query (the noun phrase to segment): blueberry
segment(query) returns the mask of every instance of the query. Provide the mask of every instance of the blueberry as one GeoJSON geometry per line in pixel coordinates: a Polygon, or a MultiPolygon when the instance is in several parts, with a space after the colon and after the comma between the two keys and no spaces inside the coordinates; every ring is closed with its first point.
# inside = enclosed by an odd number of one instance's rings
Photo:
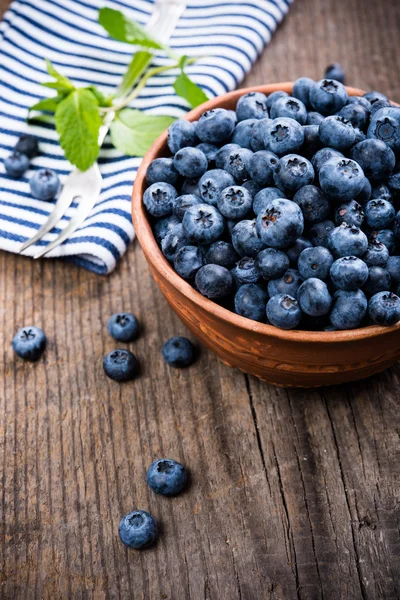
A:
{"type": "Polygon", "coordinates": [[[279,162],[279,158],[272,152],[265,150],[261,150],[251,155],[248,165],[248,172],[251,178],[260,186],[264,188],[273,184],[273,172],[277,169],[279,162]]]}
{"type": "Polygon", "coordinates": [[[276,279],[268,281],[268,292],[271,297],[278,294],[288,294],[296,299],[298,290],[301,285],[304,281],[300,274],[298,270],[289,268],[284,275],[276,279]]]}
{"type": "Polygon", "coordinates": [[[370,114],[371,119],[372,117],[376,112],[382,108],[386,108],[392,106],[390,102],[386,100],[378,100],[371,105],[370,114]]]}
{"type": "Polygon", "coordinates": [[[199,180],[195,178],[196,179],[192,179],[188,178],[189,179],[185,179],[182,183],[181,190],[181,194],[184,195],[192,194],[198,196],[200,196],[199,185],[199,180]]]}
{"type": "Polygon", "coordinates": [[[310,239],[314,246],[322,246],[328,248],[329,244],[329,239],[330,233],[336,228],[333,222],[329,220],[326,220],[318,223],[313,224],[309,231],[310,239]]]}
{"type": "Polygon", "coordinates": [[[216,241],[222,234],[224,230],[224,219],[219,211],[214,207],[208,204],[198,204],[187,209],[184,215],[182,223],[184,232],[188,239],[199,244],[210,244],[216,241]]]}
{"type": "Polygon", "coordinates": [[[363,206],[370,199],[372,191],[372,187],[370,182],[368,178],[364,177],[362,186],[360,191],[355,198],[356,202],[357,202],[363,206]]]}
{"type": "Polygon", "coordinates": [[[232,244],[241,257],[254,257],[266,246],[259,237],[257,233],[256,224],[256,220],[242,220],[232,229],[232,244]]]}
{"type": "Polygon", "coordinates": [[[312,157],[311,162],[314,168],[316,174],[319,175],[320,170],[324,164],[328,161],[333,158],[344,158],[343,154],[335,149],[326,147],[316,152],[314,156],[312,157]]]}
{"type": "Polygon", "coordinates": [[[175,336],[165,342],[162,349],[162,354],[165,361],[171,366],[177,368],[184,368],[189,366],[193,363],[195,356],[194,347],[190,340],[181,336],[175,336]]]}
{"type": "Polygon", "coordinates": [[[354,256],[346,256],[341,258],[340,258],[333,263],[330,269],[330,275],[332,283],[338,288],[349,291],[358,289],[365,283],[368,277],[368,268],[365,262],[359,258],[354,256]]]}
{"type": "Polygon", "coordinates": [[[361,141],[365,141],[367,138],[366,134],[359,129],[360,128],[355,127],[354,129],[355,135],[355,139],[354,143],[355,145],[361,142],[361,141]]]}
{"type": "Polygon", "coordinates": [[[188,239],[181,223],[175,226],[165,235],[161,241],[161,248],[164,255],[167,259],[172,262],[175,260],[177,252],[183,247],[191,244],[190,240],[188,239]]]}
{"type": "Polygon", "coordinates": [[[285,252],[271,248],[267,248],[260,251],[257,255],[255,263],[256,268],[262,277],[266,280],[277,279],[283,276],[289,267],[289,258],[285,252]]]}
{"type": "Polygon", "coordinates": [[[195,148],[203,152],[206,157],[209,164],[211,163],[215,163],[216,157],[220,149],[218,146],[208,143],[204,142],[200,142],[195,148]]]}
{"type": "Polygon", "coordinates": [[[257,283],[260,279],[260,275],[256,267],[255,258],[245,257],[241,259],[231,271],[233,277],[238,286],[245,284],[252,283],[257,283]]]}
{"type": "Polygon", "coordinates": [[[377,325],[390,326],[395,325],[400,319],[400,298],[395,294],[388,291],[383,291],[373,295],[369,302],[368,309],[369,316],[377,325]]]}
{"type": "Polygon", "coordinates": [[[105,374],[110,378],[116,381],[121,382],[129,381],[135,378],[139,370],[139,363],[135,355],[130,351],[123,349],[116,349],[106,355],[103,360],[103,366],[105,374]]]}
{"type": "Polygon", "coordinates": [[[17,151],[14,151],[11,155],[4,160],[4,166],[6,171],[9,176],[15,179],[18,179],[22,177],[24,173],[28,170],[30,162],[28,156],[17,151]]]}
{"type": "Polygon", "coordinates": [[[392,230],[386,229],[374,231],[370,234],[370,240],[376,240],[383,243],[388,249],[389,254],[393,254],[396,246],[396,241],[395,236],[392,230]]]}
{"type": "Polygon", "coordinates": [[[259,285],[253,284],[245,284],[240,286],[235,296],[234,301],[235,312],[240,315],[249,319],[262,322],[265,321],[267,296],[267,292],[259,285]]]}
{"type": "Polygon", "coordinates": [[[234,177],[237,182],[242,182],[249,178],[249,172],[248,170],[250,161],[253,155],[252,151],[246,148],[240,148],[240,149],[231,151],[225,163],[224,167],[227,172],[234,177]]]}
{"type": "Polygon", "coordinates": [[[300,149],[304,142],[304,132],[302,127],[298,122],[293,119],[282,117],[269,121],[266,126],[264,139],[265,147],[278,156],[282,156],[300,149]]]}
{"type": "Polygon", "coordinates": [[[160,182],[168,183],[174,186],[177,182],[178,178],[178,173],[174,166],[172,158],[157,158],[152,161],[147,169],[146,176],[146,180],[149,185],[160,182]]]}
{"type": "Polygon", "coordinates": [[[181,220],[182,220],[185,213],[187,209],[198,204],[202,203],[202,200],[197,196],[193,194],[186,194],[178,197],[175,202],[173,207],[173,211],[176,216],[181,220]]]}
{"type": "Polygon", "coordinates": [[[306,314],[315,317],[327,315],[331,307],[332,301],[331,295],[329,293],[326,283],[318,278],[312,277],[303,282],[299,288],[297,294],[297,300],[302,311],[306,314]]]}
{"type": "Polygon", "coordinates": [[[292,93],[294,98],[296,98],[302,102],[306,106],[304,107],[310,108],[310,93],[311,89],[315,84],[314,80],[308,77],[301,77],[294,82],[293,89],[292,93]]]}
{"type": "Polygon", "coordinates": [[[286,249],[286,253],[292,266],[297,267],[298,260],[301,253],[307,248],[311,248],[312,246],[311,242],[301,235],[290,248],[286,249]]]}
{"type": "Polygon", "coordinates": [[[267,99],[263,93],[259,92],[251,92],[242,96],[237,102],[236,111],[238,121],[241,121],[249,119],[261,119],[268,116],[267,99]]]}
{"type": "Polygon", "coordinates": [[[361,96],[349,96],[347,103],[348,105],[355,104],[361,104],[368,112],[369,113],[371,109],[371,105],[370,101],[366,98],[361,96]]]}
{"type": "Polygon", "coordinates": [[[319,135],[321,140],[324,145],[342,151],[349,149],[355,142],[355,131],[351,122],[340,116],[336,115],[332,115],[325,118],[319,125],[319,135]]]}
{"type": "Polygon", "coordinates": [[[391,175],[388,179],[387,183],[389,188],[392,193],[398,195],[400,192],[400,171],[398,167],[396,167],[396,172],[391,175]]]}
{"type": "Polygon", "coordinates": [[[253,203],[253,212],[257,215],[261,211],[268,207],[272,200],[277,199],[282,197],[282,191],[277,188],[273,187],[268,187],[270,188],[265,188],[259,191],[254,198],[253,203]]]}
{"type": "Polygon", "coordinates": [[[253,130],[255,125],[260,122],[256,119],[247,119],[238,123],[237,122],[232,138],[232,143],[236,144],[243,148],[251,149],[252,143],[253,134],[253,130]]]}
{"type": "Polygon", "coordinates": [[[384,184],[380,183],[372,187],[371,194],[371,198],[373,199],[382,198],[386,200],[391,201],[392,199],[392,194],[388,186],[384,184]]]}
{"type": "Polygon", "coordinates": [[[239,255],[234,248],[233,245],[225,241],[220,240],[213,243],[209,248],[206,254],[205,260],[209,264],[214,264],[222,266],[228,269],[232,269],[236,263],[241,259],[239,255]]]}
{"type": "MultiPolygon", "coordinates": [[[[263,118],[265,119],[255,120],[251,130],[250,144],[250,148],[255,152],[265,149],[265,137],[268,126],[270,119],[268,118],[263,118]]],[[[249,147],[247,143],[244,147],[249,147]]]]}
{"type": "Polygon", "coordinates": [[[328,198],[322,190],[313,185],[306,185],[298,190],[292,200],[299,205],[303,214],[304,220],[310,223],[317,223],[323,221],[328,217],[330,210],[330,203],[328,198]]]}
{"type": "Polygon", "coordinates": [[[340,64],[338,63],[334,63],[326,67],[325,74],[325,78],[330,79],[332,79],[338,81],[343,84],[345,84],[345,74],[344,70],[340,64]]]}
{"type": "Polygon", "coordinates": [[[392,280],[395,282],[400,282],[400,256],[390,256],[388,260],[385,268],[386,268],[390,275],[392,280]]]}
{"type": "Polygon", "coordinates": [[[325,117],[321,114],[317,112],[313,111],[309,111],[307,115],[307,118],[306,125],[318,125],[323,121],[325,117]]]}
{"type": "Polygon", "coordinates": [[[304,279],[317,278],[324,281],[328,279],[331,266],[334,260],[330,251],[326,248],[322,246],[317,246],[315,247],[307,248],[302,251],[298,259],[298,269],[301,275],[304,279]]]}
{"type": "Polygon", "coordinates": [[[362,104],[358,103],[354,103],[352,104],[348,104],[342,108],[337,115],[352,123],[353,127],[358,128],[361,130],[365,129],[368,123],[369,119],[369,112],[362,104]]]}
{"type": "Polygon", "coordinates": [[[174,202],[178,195],[176,189],[170,184],[163,182],[158,182],[149,186],[144,193],[143,198],[143,202],[149,214],[156,217],[168,216],[172,214],[174,202]]]}
{"type": "Polygon", "coordinates": [[[335,213],[335,221],[336,225],[340,225],[343,223],[350,225],[354,225],[359,228],[360,228],[364,220],[364,212],[362,207],[359,203],[354,200],[350,201],[339,206],[335,213]]]}
{"type": "Polygon", "coordinates": [[[219,149],[217,153],[215,158],[215,162],[217,169],[223,169],[226,161],[229,155],[232,150],[237,150],[240,148],[239,144],[233,143],[228,143],[230,144],[226,144],[219,149]]]}
{"type": "Polygon", "coordinates": [[[316,83],[310,90],[310,103],[312,108],[324,115],[331,115],[341,110],[342,107],[347,103],[348,97],[347,91],[341,83],[332,79],[323,79],[316,83]]]}
{"type": "Polygon", "coordinates": [[[371,105],[378,101],[384,100],[388,100],[387,96],[380,92],[374,90],[369,92],[368,92],[363,95],[363,98],[369,101],[371,105]]]}
{"type": "Polygon", "coordinates": [[[308,158],[312,158],[315,154],[318,151],[322,148],[322,144],[321,140],[319,136],[319,125],[303,125],[304,141],[302,149],[302,153],[308,158]]]}
{"type": "Polygon", "coordinates": [[[123,342],[130,342],[136,339],[139,334],[139,323],[136,317],[131,313],[116,313],[109,318],[107,327],[110,334],[115,340],[123,342]]]}
{"type": "Polygon", "coordinates": [[[197,272],[195,280],[196,286],[200,293],[208,298],[214,299],[226,296],[232,291],[233,283],[233,278],[231,272],[227,269],[219,265],[212,264],[208,264],[204,266],[197,272]]]}
{"type": "Polygon", "coordinates": [[[368,278],[362,288],[363,291],[368,298],[369,298],[379,292],[384,291],[390,289],[391,285],[391,279],[390,275],[387,270],[381,267],[377,266],[371,266],[369,270],[368,278]]]}
{"type": "Polygon", "coordinates": [[[190,281],[194,280],[197,271],[203,266],[204,262],[203,254],[200,248],[196,246],[184,246],[179,249],[175,256],[174,263],[174,270],[184,279],[190,281]]]}
{"type": "Polygon", "coordinates": [[[230,186],[222,190],[217,202],[218,209],[223,216],[229,219],[239,220],[243,218],[248,214],[252,207],[253,200],[251,194],[243,187],[235,185],[237,186],[230,186]]]}
{"type": "MultiPolygon", "coordinates": [[[[175,460],[165,458],[154,461],[147,470],[146,479],[149,486],[155,493],[167,496],[173,496],[182,492],[187,482],[187,472],[184,466],[175,460]]],[[[172,338],[175,339],[180,339],[185,340],[185,338],[172,338]]]]}
{"type": "Polygon", "coordinates": [[[137,510],[128,514],[121,519],[119,526],[119,535],[122,542],[130,548],[141,549],[149,547],[156,541],[158,533],[157,528],[157,523],[153,516],[145,511],[137,510]]]}
{"type": "Polygon", "coordinates": [[[199,178],[206,172],[208,165],[208,160],[205,154],[197,148],[191,147],[185,147],[178,150],[173,159],[176,170],[183,176],[189,178],[199,178]]]}
{"type": "Polygon", "coordinates": [[[253,200],[260,190],[260,186],[253,180],[249,179],[242,183],[242,187],[244,187],[250,194],[253,200]]]}
{"type": "Polygon", "coordinates": [[[52,169],[41,169],[34,172],[29,182],[32,195],[40,200],[49,201],[54,199],[58,193],[61,185],[57,174],[52,169]]]}
{"type": "Polygon", "coordinates": [[[381,242],[377,240],[371,240],[369,242],[367,250],[363,257],[364,262],[370,267],[374,266],[385,267],[388,261],[389,257],[389,251],[387,247],[381,242]]]}
{"type": "Polygon", "coordinates": [[[230,140],[235,127],[235,120],[233,114],[229,111],[221,108],[217,108],[206,111],[202,114],[199,120],[196,128],[196,132],[201,141],[213,144],[221,144],[230,140]]]}
{"type": "Polygon", "coordinates": [[[290,95],[286,92],[282,91],[277,90],[279,91],[272,92],[267,98],[267,108],[270,109],[275,102],[279,99],[283,97],[287,97],[290,95]]]}
{"type": "Polygon", "coordinates": [[[329,247],[331,251],[336,258],[348,256],[354,256],[361,257],[367,251],[368,243],[367,235],[354,225],[349,225],[343,223],[331,231],[329,235],[329,247]]]}
{"type": "Polygon", "coordinates": [[[366,203],[364,210],[365,212],[366,223],[373,229],[385,229],[391,226],[395,217],[395,208],[389,201],[381,199],[373,199],[366,203]]]}
{"type": "Polygon", "coordinates": [[[345,158],[333,157],[322,165],[319,172],[319,179],[321,188],[330,196],[345,201],[349,201],[359,194],[364,184],[364,174],[361,168],[355,161],[345,158]]]}
{"type": "Polygon", "coordinates": [[[329,317],[331,325],[337,330],[353,329],[360,326],[367,312],[368,303],[364,293],[360,290],[353,291],[337,290],[333,297],[333,305],[329,317]]]}
{"type": "Polygon", "coordinates": [[[227,187],[235,184],[235,179],[227,172],[221,169],[215,169],[206,172],[201,178],[199,182],[199,193],[204,202],[216,206],[219,195],[222,190],[227,187]]]}
{"type": "Polygon", "coordinates": [[[23,134],[17,142],[15,146],[14,151],[25,155],[29,158],[32,158],[39,154],[39,150],[38,141],[36,137],[29,134],[23,134]]]}
{"type": "Polygon", "coordinates": [[[271,247],[280,249],[290,247],[302,233],[304,228],[304,220],[301,210],[297,204],[289,200],[281,199],[272,200],[269,206],[258,214],[256,222],[257,232],[262,242],[271,247]]]}
{"type": "Polygon", "coordinates": [[[283,293],[281,294],[277,294],[271,297],[266,306],[266,312],[268,320],[271,324],[279,328],[287,330],[296,328],[299,324],[302,316],[301,310],[296,299],[288,294],[283,293]]]}
{"type": "Polygon", "coordinates": [[[300,123],[302,125],[306,124],[307,116],[307,110],[303,102],[298,99],[294,97],[289,96],[287,97],[283,97],[279,99],[275,102],[271,108],[270,113],[271,119],[275,119],[281,117],[285,117],[293,119],[300,123]]]}
{"type": "Polygon", "coordinates": [[[276,170],[273,175],[274,181],[276,186],[286,192],[295,192],[304,186],[312,183],[314,179],[314,170],[310,161],[300,155],[292,154],[288,154],[280,159],[276,170]]]}
{"type": "Polygon", "coordinates": [[[358,163],[363,170],[366,177],[373,181],[380,181],[389,177],[393,171],[396,161],[394,153],[386,143],[376,139],[367,139],[353,146],[350,154],[352,159],[358,163]]]}
{"type": "Polygon", "coordinates": [[[35,361],[39,359],[45,350],[46,344],[46,337],[43,331],[39,328],[32,326],[21,328],[15,335],[12,342],[12,346],[15,353],[21,358],[31,361],[35,361]]]}
{"type": "Polygon", "coordinates": [[[183,147],[194,146],[197,140],[195,124],[186,120],[181,119],[174,122],[168,129],[168,146],[172,153],[174,154],[183,147]]]}
{"type": "Polygon", "coordinates": [[[162,239],[177,225],[178,225],[180,221],[175,215],[172,215],[167,217],[157,220],[154,226],[154,235],[158,244],[161,244],[162,239]]]}
{"type": "Polygon", "coordinates": [[[379,110],[371,117],[370,124],[368,128],[367,137],[381,140],[387,144],[395,153],[400,151],[400,108],[396,107],[392,107],[390,108],[383,108],[379,110]]]}

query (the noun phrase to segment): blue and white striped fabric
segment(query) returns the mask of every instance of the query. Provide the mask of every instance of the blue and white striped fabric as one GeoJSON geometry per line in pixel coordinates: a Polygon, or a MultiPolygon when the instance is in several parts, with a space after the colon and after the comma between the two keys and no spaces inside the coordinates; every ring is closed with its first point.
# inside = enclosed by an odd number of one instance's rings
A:
{"type": "MultiPolygon", "coordinates": [[[[63,181],[71,168],[58,144],[56,130],[51,126],[28,126],[25,121],[28,107],[49,92],[38,83],[48,80],[43,59],[49,58],[58,69],[80,86],[94,84],[110,95],[118,84],[132,53],[132,46],[110,39],[97,22],[98,11],[103,5],[119,10],[144,25],[152,14],[153,0],[14,0],[0,25],[0,249],[16,252],[24,241],[32,236],[48,217],[53,205],[34,199],[30,196],[28,181],[34,169],[46,167],[56,170],[63,181]],[[5,174],[3,160],[12,150],[19,135],[29,131],[39,138],[41,154],[32,161],[31,168],[21,180],[13,181],[5,174]]],[[[204,57],[188,69],[189,75],[212,97],[236,88],[247,73],[287,11],[291,0],[189,0],[187,8],[169,44],[181,54],[204,57]]],[[[141,159],[123,156],[114,149],[107,137],[99,159],[103,180],[103,189],[98,202],[88,219],[73,236],[48,256],[65,258],[103,275],[112,271],[134,237],[130,213],[131,189],[141,159]]],[[[134,106],[155,115],[166,114],[179,117],[187,109],[185,102],[176,96],[171,85],[174,77],[170,74],[152,79],[134,106]]],[[[62,222],[34,247],[25,250],[28,255],[53,240],[74,213],[75,205],[71,206],[62,222]]],[[[162,56],[156,60],[163,63],[162,56]]]]}

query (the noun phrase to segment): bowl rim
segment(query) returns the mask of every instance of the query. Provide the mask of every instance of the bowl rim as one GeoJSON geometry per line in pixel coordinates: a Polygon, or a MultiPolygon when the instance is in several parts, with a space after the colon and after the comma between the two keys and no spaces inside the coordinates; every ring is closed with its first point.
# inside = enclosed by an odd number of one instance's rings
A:
{"type": "MultiPolygon", "coordinates": [[[[400,322],[390,327],[375,325],[354,329],[329,332],[321,331],[295,330],[285,330],[243,317],[219,305],[201,294],[175,272],[162,253],[156,241],[146,212],[143,205],[142,198],[146,183],[145,175],[150,162],[155,158],[165,155],[165,148],[167,140],[167,129],[153,144],[142,160],[137,173],[132,193],[132,214],[136,235],[148,262],[175,288],[201,309],[210,313],[233,326],[261,335],[295,343],[318,342],[324,344],[332,344],[374,338],[400,330],[400,322]]],[[[220,96],[213,98],[192,110],[181,118],[194,122],[206,110],[218,107],[223,102],[229,101],[235,102],[244,94],[255,91],[267,94],[280,90],[292,93],[293,82],[282,82],[241,88],[220,96]]],[[[346,86],[347,93],[352,96],[365,94],[365,90],[346,86]]]]}

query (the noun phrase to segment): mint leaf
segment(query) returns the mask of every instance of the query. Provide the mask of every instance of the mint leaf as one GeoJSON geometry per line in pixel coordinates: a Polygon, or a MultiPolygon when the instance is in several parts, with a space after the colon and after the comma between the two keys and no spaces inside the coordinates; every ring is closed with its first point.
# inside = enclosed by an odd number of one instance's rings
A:
{"type": "Polygon", "coordinates": [[[112,104],[112,97],[110,96],[105,96],[99,89],[94,86],[89,86],[85,88],[83,88],[91,92],[95,97],[100,107],[110,107],[112,104]]]}
{"type": "Polygon", "coordinates": [[[111,126],[111,136],[114,146],[124,154],[134,156],[143,156],[148,150],[153,143],[171,124],[176,119],[168,116],[157,116],[144,113],[138,110],[126,108],[120,111],[111,126]]]}
{"type": "Polygon", "coordinates": [[[55,112],[58,105],[65,98],[65,94],[60,94],[56,96],[49,98],[44,98],[39,101],[30,108],[29,111],[38,111],[55,112]]]}
{"type": "Polygon", "coordinates": [[[112,37],[120,41],[149,48],[158,49],[164,49],[164,45],[153,38],[149,34],[142,26],[126,17],[120,11],[105,7],[102,7],[99,12],[99,22],[109,34],[112,37]]]}
{"type": "Polygon", "coordinates": [[[43,83],[44,86],[55,89],[59,91],[74,91],[75,87],[71,80],[58,72],[54,67],[50,61],[46,59],[46,65],[48,74],[56,80],[55,82],[43,83]]]}
{"type": "Polygon", "coordinates": [[[55,115],[56,128],[60,138],[60,143],[68,160],[82,171],[87,170],[96,160],[99,152],[98,137],[101,124],[101,120],[98,109],[98,101],[91,91],[84,89],[76,89],[67,96],[57,107],[55,115]]]}
{"type": "Polygon", "coordinates": [[[205,92],[190,79],[186,74],[182,72],[177,78],[173,86],[177,94],[185,99],[193,108],[205,102],[209,99],[205,92]]]}
{"type": "Polygon", "coordinates": [[[130,92],[130,91],[139,78],[143,73],[153,57],[152,53],[145,51],[139,51],[134,54],[125,74],[118,88],[117,95],[121,97],[130,92]]]}

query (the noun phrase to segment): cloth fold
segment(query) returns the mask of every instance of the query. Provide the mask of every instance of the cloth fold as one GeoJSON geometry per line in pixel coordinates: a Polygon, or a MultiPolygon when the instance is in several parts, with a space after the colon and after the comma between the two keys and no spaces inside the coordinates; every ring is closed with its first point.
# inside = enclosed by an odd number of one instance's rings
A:
{"type": "MultiPolygon", "coordinates": [[[[97,85],[105,94],[111,94],[118,84],[134,51],[134,47],[109,38],[97,21],[98,11],[104,5],[119,10],[143,25],[149,20],[154,4],[152,0],[105,1],[101,0],[14,0],[0,25],[0,249],[16,253],[21,244],[35,233],[45,221],[54,205],[34,199],[29,192],[29,179],[35,169],[46,167],[56,170],[63,182],[71,169],[57,141],[57,133],[51,124],[27,126],[27,109],[47,93],[39,83],[48,80],[44,58],[51,60],[54,66],[80,86],[97,85]],[[40,155],[32,160],[30,168],[20,180],[11,180],[5,172],[3,161],[12,151],[19,136],[28,132],[39,137],[40,155]]],[[[188,74],[211,97],[223,94],[237,87],[248,72],[288,10],[291,0],[189,0],[169,45],[181,54],[203,57],[187,69],[188,74]]],[[[130,201],[133,182],[141,159],[120,155],[107,138],[98,158],[103,180],[102,193],[91,214],[71,238],[50,253],[47,257],[64,257],[99,274],[106,274],[112,271],[134,237],[130,211],[130,201]]],[[[188,110],[184,100],[176,96],[172,87],[174,77],[170,73],[151,79],[133,106],[154,115],[165,114],[178,117],[188,110]]],[[[77,204],[72,204],[60,224],[35,245],[24,252],[29,255],[52,241],[73,215],[77,204]]]]}

